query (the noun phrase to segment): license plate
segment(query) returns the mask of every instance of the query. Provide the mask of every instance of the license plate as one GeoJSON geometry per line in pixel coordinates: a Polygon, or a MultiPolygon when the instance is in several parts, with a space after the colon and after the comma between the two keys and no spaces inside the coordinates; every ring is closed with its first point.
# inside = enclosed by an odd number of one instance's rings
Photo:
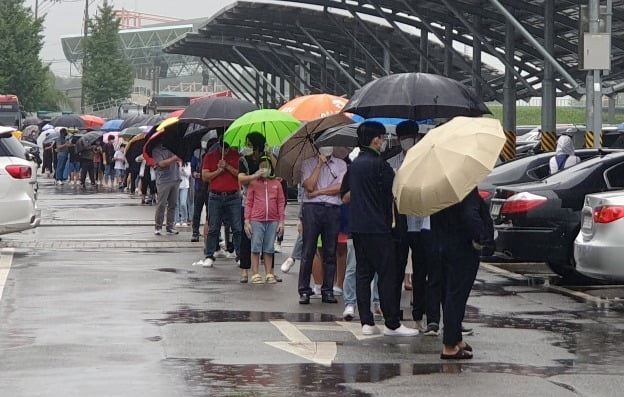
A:
{"type": "Polygon", "coordinates": [[[586,216],[583,218],[582,227],[584,229],[591,229],[593,225],[593,218],[590,216],[586,216]]]}
{"type": "Polygon", "coordinates": [[[494,203],[491,208],[491,214],[493,217],[497,217],[500,213],[501,208],[501,204],[498,204],[494,203]]]}

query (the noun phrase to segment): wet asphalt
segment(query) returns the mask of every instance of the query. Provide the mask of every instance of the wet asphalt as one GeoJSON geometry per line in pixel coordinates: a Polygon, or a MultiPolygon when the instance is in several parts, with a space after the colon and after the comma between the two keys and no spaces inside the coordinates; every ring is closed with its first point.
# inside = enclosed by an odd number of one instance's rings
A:
{"type": "MultiPolygon", "coordinates": [[[[621,396],[624,389],[624,305],[616,300],[606,307],[551,291],[527,279],[514,279],[481,269],[469,301],[465,323],[476,331],[466,339],[475,349],[475,359],[465,362],[440,360],[441,337],[420,336],[412,338],[383,337],[361,338],[357,321],[350,323],[341,322],[342,304],[330,305],[313,299],[309,306],[298,305],[296,288],[298,265],[287,274],[276,271],[285,281],[274,285],[239,284],[239,272],[233,260],[219,259],[212,270],[190,266],[202,256],[202,244],[190,242],[190,230],[184,230],[177,236],[153,236],[153,208],[124,193],[53,185],[49,179],[40,179],[39,200],[44,220],[39,228],[18,234],[0,236],[1,259],[13,256],[0,301],[0,396],[391,396],[414,395],[433,396],[457,393],[463,396],[621,396]],[[319,350],[330,345],[331,361],[322,363],[288,348],[319,350]],[[280,326],[293,326],[302,340],[292,340],[280,326]]],[[[290,205],[284,251],[289,252],[294,242],[296,205],[290,205]]],[[[408,322],[409,296],[404,292],[403,306],[408,322]]],[[[279,265],[286,256],[282,253],[276,257],[279,265]]]]}

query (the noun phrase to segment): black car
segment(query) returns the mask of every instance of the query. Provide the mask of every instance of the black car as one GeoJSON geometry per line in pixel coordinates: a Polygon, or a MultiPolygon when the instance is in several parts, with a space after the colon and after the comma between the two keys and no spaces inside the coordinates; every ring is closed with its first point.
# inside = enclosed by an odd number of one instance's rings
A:
{"type": "Polygon", "coordinates": [[[577,276],[573,256],[573,242],[580,229],[581,223],[581,212],[586,194],[611,190],[620,190],[624,188],[624,152],[606,152],[599,156],[563,170],[541,181],[514,185],[499,186],[491,202],[491,212],[497,233],[496,244],[497,253],[508,259],[530,262],[546,262],[556,274],[573,279],[577,276]]]}
{"type": "MultiPolygon", "coordinates": [[[[553,152],[548,152],[520,158],[500,165],[495,168],[485,180],[478,185],[479,193],[483,199],[489,202],[493,195],[497,186],[514,184],[537,181],[549,176],[549,162],[554,154],[553,152]]],[[[600,155],[621,151],[616,149],[581,149],[574,152],[580,158],[582,162],[600,155]]]]}

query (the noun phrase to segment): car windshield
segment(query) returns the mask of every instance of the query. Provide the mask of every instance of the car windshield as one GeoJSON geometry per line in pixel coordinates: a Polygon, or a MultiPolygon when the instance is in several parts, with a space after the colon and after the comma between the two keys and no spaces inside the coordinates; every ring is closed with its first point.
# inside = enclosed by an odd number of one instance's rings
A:
{"type": "Polygon", "coordinates": [[[5,157],[17,157],[25,160],[25,150],[23,145],[21,145],[20,141],[12,136],[8,136],[10,137],[0,138],[0,156],[5,157]]]}

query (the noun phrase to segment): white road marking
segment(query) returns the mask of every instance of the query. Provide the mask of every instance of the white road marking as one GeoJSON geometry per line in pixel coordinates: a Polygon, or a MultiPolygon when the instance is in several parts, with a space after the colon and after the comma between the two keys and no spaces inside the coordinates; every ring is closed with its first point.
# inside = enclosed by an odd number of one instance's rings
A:
{"type": "Polygon", "coordinates": [[[9,273],[13,258],[14,250],[13,248],[5,248],[0,251],[0,300],[2,297],[5,283],[9,273]]]}
{"type": "Polygon", "coordinates": [[[337,353],[337,347],[335,342],[313,342],[308,338],[293,324],[284,320],[270,321],[289,341],[285,342],[281,341],[277,342],[264,342],[268,345],[298,356],[321,365],[330,366],[334,359],[337,353]]]}
{"type": "Polygon", "coordinates": [[[362,335],[362,327],[360,323],[356,321],[357,322],[342,322],[338,321],[337,323],[355,336],[357,340],[365,340],[380,337],[382,337],[381,330],[379,334],[371,335],[362,335]]]}

